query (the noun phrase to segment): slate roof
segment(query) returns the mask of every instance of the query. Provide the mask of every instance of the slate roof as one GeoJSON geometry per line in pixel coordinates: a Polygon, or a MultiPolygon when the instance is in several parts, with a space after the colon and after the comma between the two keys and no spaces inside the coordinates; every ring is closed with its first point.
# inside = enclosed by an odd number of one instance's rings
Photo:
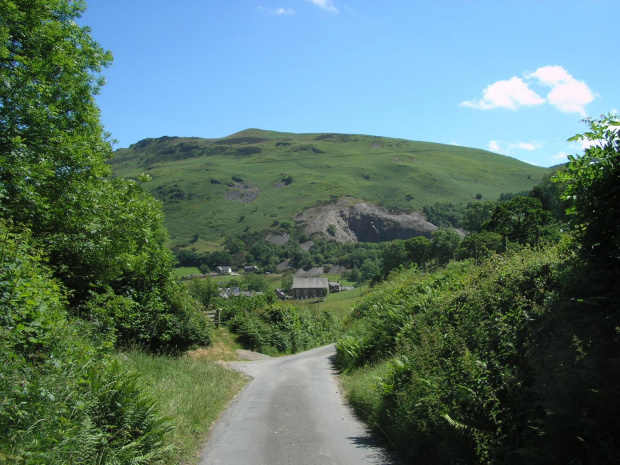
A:
{"type": "Polygon", "coordinates": [[[293,281],[292,289],[307,289],[328,288],[328,278],[294,278],[293,281]]]}

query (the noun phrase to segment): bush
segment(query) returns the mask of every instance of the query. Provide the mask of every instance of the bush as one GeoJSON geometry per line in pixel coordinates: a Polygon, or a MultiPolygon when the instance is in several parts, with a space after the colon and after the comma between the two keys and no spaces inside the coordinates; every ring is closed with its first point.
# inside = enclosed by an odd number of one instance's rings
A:
{"type": "Polygon", "coordinates": [[[328,343],[333,342],[340,332],[341,322],[330,312],[314,313],[309,310],[283,304],[272,304],[259,311],[251,312],[239,312],[229,321],[229,327],[238,337],[238,341],[247,349],[270,353],[295,353],[328,343]]]}
{"type": "Polygon", "coordinates": [[[168,429],[167,422],[157,414],[152,400],[142,394],[137,378],[123,371],[107,352],[112,342],[102,336],[97,346],[89,341],[90,328],[81,321],[70,319],[65,312],[63,290],[27,243],[28,236],[9,233],[3,225],[0,229],[1,244],[0,263],[0,399],[0,456],[3,462],[37,464],[62,463],[159,463],[169,457],[170,450],[164,443],[168,429]]]}
{"type": "Polygon", "coordinates": [[[601,282],[605,281],[608,288],[612,290],[616,288],[620,274],[620,185],[618,181],[620,170],[620,117],[616,116],[603,117],[598,120],[588,119],[589,131],[582,135],[577,135],[569,140],[588,140],[593,143],[581,157],[569,156],[570,162],[567,168],[558,173],[557,180],[566,186],[564,198],[570,200],[572,204],[568,212],[572,218],[571,222],[583,246],[581,250],[582,257],[592,264],[601,282]]]}
{"type": "Polygon", "coordinates": [[[211,325],[204,313],[204,307],[196,300],[190,296],[186,288],[177,282],[169,281],[165,288],[166,292],[162,296],[155,292],[147,294],[143,302],[117,295],[112,292],[95,295],[89,302],[86,308],[92,322],[105,331],[115,335],[120,347],[137,346],[153,352],[177,354],[199,346],[209,345],[211,325]]]}
{"type": "Polygon", "coordinates": [[[381,403],[368,416],[400,451],[411,460],[436,463],[532,463],[540,437],[536,432],[545,422],[543,394],[530,388],[541,374],[532,363],[531,345],[548,340],[540,334],[538,323],[545,319],[559,287],[558,271],[561,263],[557,248],[543,253],[525,250],[508,257],[499,256],[483,262],[481,267],[469,262],[455,263],[432,275],[419,274],[411,270],[391,275],[390,281],[378,287],[353,309],[353,326],[337,344],[337,364],[348,372],[386,362],[389,368],[377,385],[381,395],[381,403]],[[519,462],[517,452],[526,460],[519,462]]]}

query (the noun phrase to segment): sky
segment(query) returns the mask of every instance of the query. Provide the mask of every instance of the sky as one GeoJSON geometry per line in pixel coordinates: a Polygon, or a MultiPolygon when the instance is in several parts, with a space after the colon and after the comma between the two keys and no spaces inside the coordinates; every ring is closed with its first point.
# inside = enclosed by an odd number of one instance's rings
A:
{"type": "Polygon", "coordinates": [[[97,98],[105,128],[117,142],[114,148],[123,148],[149,137],[173,136],[219,138],[250,128],[299,133],[342,133],[371,135],[466,146],[488,150],[540,166],[551,166],[567,161],[567,155],[582,154],[584,146],[566,139],[587,129],[582,119],[620,111],[620,67],[615,37],[620,9],[620,0],[134,0],[87,0],[88,9],[78,23],[91,27],[93,39],[114,55],[114,63],[103,71],[106,83],[97,98]]]}

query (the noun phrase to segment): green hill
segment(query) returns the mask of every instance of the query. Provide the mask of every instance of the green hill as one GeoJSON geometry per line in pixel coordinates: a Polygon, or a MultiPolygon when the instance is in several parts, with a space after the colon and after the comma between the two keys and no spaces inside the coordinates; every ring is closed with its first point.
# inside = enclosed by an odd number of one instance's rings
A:
{"type": "Polygon", "coordinates": [[[376,204],[391,210],[421,211],[422,207],[438,202],[467,203],[480,194],[482,199],[496,200],[500,193],[517,192],[529,189],[540,181],[547,169],[526,164],[518,160],[481,150],[449,145],[372,136],[339,134],[298,134],[249,129],[220,139],[165,137],[143,140],[125,149],[118,149],[111,163],[116,175],[130,178],[145,173],[153,178],[146,186],[157,198],[163,201],[168,231],[174,243],[180,243],[198,235],[201,239],[217,243],[224,237],[247,231],[256,231],[275,227],[276,222],[289,221],[307,208],[345,197],[376,204]]]}

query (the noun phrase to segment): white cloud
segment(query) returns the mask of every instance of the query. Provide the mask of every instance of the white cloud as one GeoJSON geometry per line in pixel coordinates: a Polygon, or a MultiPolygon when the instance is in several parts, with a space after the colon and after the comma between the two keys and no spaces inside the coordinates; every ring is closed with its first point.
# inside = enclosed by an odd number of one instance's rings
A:
{"type": "Polygon", "coordinates": [[[579,141],[579,145],[581,150],[585,150],[591,147],[595,146],[599,146],[601,145],[599,141],[595,141],[587,139],[583,139],[579,141]]]}
{"type": "Polygon", "coordinates": [[[492,140],[491,140],[488,145],[488,149],[493,152],[499,153],[503,153],[503,150],[500,145],[498,141],[492,140]]]}
{"type": "Polygon", "coordinates": [[[277,16],[293,15],[296,13],[294,9],[288,8],[281,8],[283,7],[272,9],[264,7],[259,7],[259,11],[263,12],[270,15],[277,16]]]}
{"type": "Polygon", "coordinates": [[[499,153],[505,155],[510,155],[513,149],[523,150],[532,152],[541,148],[541,144],[534,142],[535,143],[525,142],[513,143],[509,143],[505,141],[491,140],[488,144],[488,149],[493,152],[499,153]]]}
{"type": "Polygon", "coordinates": [[[279,15],[288,15],[295,14],[295,10],[294,10],[290,8],[281,8],[281,7],[274,10],[274,14],[279,15]]]}
{"type": "Polygon", "coordinates": [[[582,116],[586,116],[585,106],[594,100],[594,95],[585,82],[577,80],[561,66],[547,66],[538,69],[526,77],[529,79],[534,78],[538,80],[539,84],[552,88],[547,97],[548,103],[556,107],[561,111],[565,113],[577,113],[582,116]]]}
{"type": "Polygon", "coordinates": [[[528,151],[533,151],[538,149],[541,147],[540,144],[534,143],[530,143],[523,142],[519,143],[515,143],[510,145],[511,148],[515,148],[528,151]]]}
{"type": "Polygon", "coordinates": [[[475,99],[463,102],[459,105],[467,107],[485,110],[496,108],[506,108],[514,110],[522,106],[531,106],[543,104],[546,101],[530,88],[521,78],[514,77],[507,81],[498,81],[490,85],[484,89],[482,99],[475,99]]]}
{"type": "Polygon", "coordinates": [[[461,102],[460,106],[486,110],[497,108],[504,108],[515,110],[523,106],[534,106],[547,103],[566,113],[577,113],[582,116],[586,116],[585,106],[594,100],[595,96],[585,82],[577,80],[561,66],[546,66],[537,69],[534,73],[524,75],[525,80],[515,76],[508,80],[497,81],[484,89],[482,98],[461,102]],[[535,84],[551,88],[545,99],[530,87],[535,84]]]}
{"type": "Polygon", "coordinates": [[[325,10],[337,13],[338,9],[333,5],[331,0],[305,0],[325,10]]]}
{"type": "Polygon", "coordinates": [[[553,160],[559,162],[564,162],[568,161],[568,154],[565,152],[562,151],[557,154],[551,157],[552,159],[553,160]]]}

